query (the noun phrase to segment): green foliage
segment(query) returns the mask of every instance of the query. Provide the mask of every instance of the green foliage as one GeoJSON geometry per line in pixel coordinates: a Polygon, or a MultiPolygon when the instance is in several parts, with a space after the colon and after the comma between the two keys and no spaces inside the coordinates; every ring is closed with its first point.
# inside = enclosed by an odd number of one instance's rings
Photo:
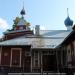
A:
{"type": "Polygon", "coordinates": [[[14,21],[13,28],[14,29],[17,25],[21,18],[17,17],[16,18],[16,19],[12,21],[14,21]]]}
{"type": "Polygon", "coordinates": [[[29,24],[31,23],[27,22],[25,24],[27,27],[31,25],[29,24]]]}

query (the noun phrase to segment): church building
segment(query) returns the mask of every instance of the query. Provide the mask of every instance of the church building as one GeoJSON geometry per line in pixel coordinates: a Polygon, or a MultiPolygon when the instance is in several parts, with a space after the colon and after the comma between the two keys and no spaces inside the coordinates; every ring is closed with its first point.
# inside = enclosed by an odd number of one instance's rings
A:
{"type": "Polygon", "coordinates": [[[35,25],[35,31],[30,28],[30,26],[31,24],[25,20],[24,15],[26,15],[24,8],[24,6],[20,13],[21,15],[21,17],[16,17],[16,20],[15,18],[13,26],[11,30],[6,30],[8,31],[4,32],[4,37],[3,37],[1,42],[0,43],[0,67],[4,68],[4,70],[6,70],[11,73],[11,72],[15,73],[13,72],[27,72],[25,73],[32,72],[36,72],[34,73],[39,72],[37,73],[42,72],[56,72],[61,71],[59,70],[63,67],[61,66],[67,63],[65,63],[66,58],[64,54],[66,53],[64,52],[63,56],[61,56],[62,52],[62,48],[60,46],[67,36],[71,34],[73,30],[72,29],[73,21],[70,19],[69,14],[67,17],[65,21],[64,20],[65,25],[67,28],[67,30],[40,30],[40,25],[35,25]]]}

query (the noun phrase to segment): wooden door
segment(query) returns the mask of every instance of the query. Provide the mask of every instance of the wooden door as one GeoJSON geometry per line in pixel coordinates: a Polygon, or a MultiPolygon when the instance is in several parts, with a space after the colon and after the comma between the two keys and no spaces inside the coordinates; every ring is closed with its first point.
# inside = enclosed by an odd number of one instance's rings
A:
{"type": "Polygon", "coordinates": [[[42,68],[43,66],[43,71],[54,71],[56,67],[56,60],[55,55],[43,55],[42,60],[43,65],[42,68]]]}
{"type": "Polygon", "coordinates": [[[25,56],[24,65],[24,71],[26,72],[30,72],[31,70],[31,58],[32,57],[28,56],[26,58],[25,56]]]}

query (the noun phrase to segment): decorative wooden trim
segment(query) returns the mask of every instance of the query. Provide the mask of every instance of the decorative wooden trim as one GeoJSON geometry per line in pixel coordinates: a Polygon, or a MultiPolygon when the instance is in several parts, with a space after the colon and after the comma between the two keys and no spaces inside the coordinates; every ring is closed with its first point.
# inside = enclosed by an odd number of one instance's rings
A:
{"type": "Polygon", "coordinates": [[[67,63],[69,63],[69,64],[66,65],[69,67],[73,66],[72,65],[71,63],[68,62],[72,62],[72,58],[71,49],[71,44],[68,44],[67,49],[67,63]]]}

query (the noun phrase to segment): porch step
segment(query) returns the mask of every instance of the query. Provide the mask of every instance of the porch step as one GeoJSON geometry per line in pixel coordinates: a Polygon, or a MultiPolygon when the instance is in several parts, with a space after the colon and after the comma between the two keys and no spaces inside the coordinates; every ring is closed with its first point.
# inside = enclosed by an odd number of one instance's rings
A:
{"type": "Polygon", "coordinates": [[[8,75],[66,75],[66,73],[8,73],[8,75]]]}

